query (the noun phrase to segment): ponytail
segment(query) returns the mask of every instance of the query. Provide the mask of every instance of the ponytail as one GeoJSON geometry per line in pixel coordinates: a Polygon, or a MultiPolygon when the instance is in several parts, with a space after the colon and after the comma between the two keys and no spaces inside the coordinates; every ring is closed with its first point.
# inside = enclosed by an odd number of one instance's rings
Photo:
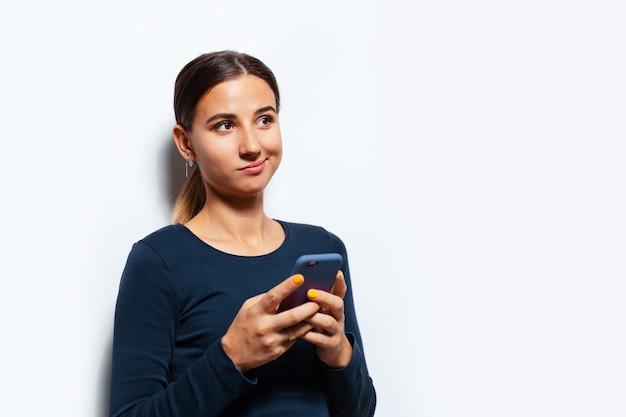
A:
{"type": "Polygon", "coordinates": [[[197,167],[191,171],[191,174],[185,182],[176,200],[171,220],[173,224],[179,223],[183,224],[187,222],[197,215],[204,206],[206,199],[206,192],[200,171],[197,167]]]}

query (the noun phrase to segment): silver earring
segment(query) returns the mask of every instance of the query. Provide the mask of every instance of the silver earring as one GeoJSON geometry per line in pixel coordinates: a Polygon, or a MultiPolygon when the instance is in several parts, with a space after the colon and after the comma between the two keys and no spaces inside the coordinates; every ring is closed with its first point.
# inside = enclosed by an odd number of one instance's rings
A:
{"type": "Polygon", "coordinates": [[[183,155],[187,158],[187,162],[185,164],[185,177],[188,178],[189,174],[189,168],[192,168],[195,164],[196,163],[192,161],[190,157],[189,159],[189,155],[190,154],[186,153],[183,155]]]}

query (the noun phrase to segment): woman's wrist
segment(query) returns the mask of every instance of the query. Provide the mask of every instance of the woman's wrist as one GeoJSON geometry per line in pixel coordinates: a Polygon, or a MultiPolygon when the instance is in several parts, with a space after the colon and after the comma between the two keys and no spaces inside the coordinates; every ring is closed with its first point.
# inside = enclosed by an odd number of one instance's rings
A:
{"type": "Polygon", "coordinates": [[[344,333],[342,341],[338,349],[338,353],[334,356],[333,360],[324,361],[324,359],[322,359],[326,366],[333,369],[341,369],[347,367],[350,362],[352,358],[352,351],[353,353],[352,345],[347,337],[344,333]]]}

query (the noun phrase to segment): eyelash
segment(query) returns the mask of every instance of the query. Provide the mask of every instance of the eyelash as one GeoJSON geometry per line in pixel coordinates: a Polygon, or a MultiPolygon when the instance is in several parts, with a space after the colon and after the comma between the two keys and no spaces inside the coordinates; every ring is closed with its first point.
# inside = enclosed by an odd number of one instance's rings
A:
{"type": "MultiPolygon", "coordinates": [[[[214,126],[214,130],[220,131],[223,129],[227,130],[231,130],[234,126],[234,125],[235,124],[230,121],[221,121],[214,126]]],[[[260,123],[262,127],[265,127],[270,124],[274,121],[273,117],[269,115],[265,115],[260,117],[257,120],[257,124],[260,123]]]]}
{"type": "Polygon", "coordinates": [[[268,124],[271,124],[274,120],[274,118],[268,115],[266,115],[260,117],[257,122],[259,122],[263,120],[266,122],[262,124],[264,126],[268,124]]]}
{"type": "Polygon", "coordinates": [[[219,131],[220,130],[228,125],[230,127],[225,130],[230,130],[230,128],[232,128],[234,124],[232,122],[228,121],[224,121],[217,123],[214,128],[214,129],[219,131]]]}

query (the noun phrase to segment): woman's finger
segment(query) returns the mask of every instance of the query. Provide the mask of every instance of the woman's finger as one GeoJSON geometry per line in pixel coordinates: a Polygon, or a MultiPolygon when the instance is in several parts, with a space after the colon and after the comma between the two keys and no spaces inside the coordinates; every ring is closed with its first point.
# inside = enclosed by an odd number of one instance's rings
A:
{"type": "Polygon", "coordinates": [[[330,292],[335,295],[340,296],[338,297],[344,298],[345,295],[347,291],[347,285],[345,281],[343,271],[339,270],[336,275],[333,286],[330,292]]]}
{"type": "Polygon", "coordinates": [[[290,294],[294,292],[297,288],[301,286],[304,281],[304,277],[300,274],[296,274],[286,279],[265,293],[258,304],[266,313],[275,313],[281,302],[290,294]]]}

